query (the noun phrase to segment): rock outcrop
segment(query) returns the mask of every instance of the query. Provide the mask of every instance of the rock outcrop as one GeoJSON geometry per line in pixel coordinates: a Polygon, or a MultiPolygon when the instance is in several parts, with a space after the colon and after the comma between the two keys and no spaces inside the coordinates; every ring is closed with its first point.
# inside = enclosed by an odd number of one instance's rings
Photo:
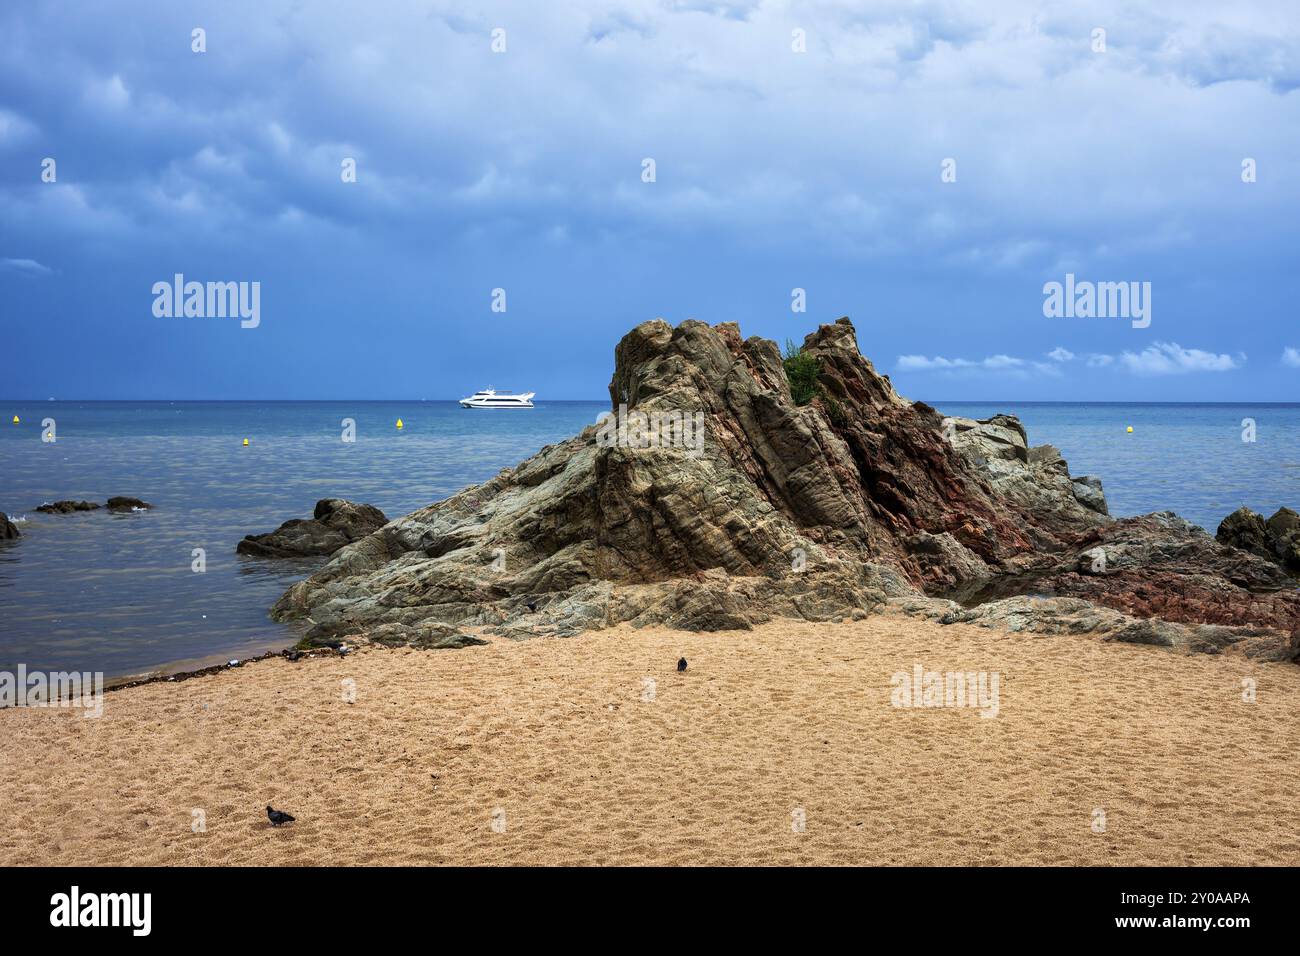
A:
{"type": "Polygon", "coordinates": [[[1052,572],[1039,578],[1035,587],[1051,593],[1085,598],[1140,617],[1158,617],[1177,622],[1231,625],[1267,625],[1288,632],[1300,622],[1300,598],[1293,580],[1273,562],[1216,541],[1206,531],[1168,511],[1118,520],[1082,536],[1074,543],[1074,554],[1059,561],[1052,572]]]}
{"type": "Polygon", "coordinates": [[[935,620],[944,625],[960,623],[1011,632],[1027,632],[1051,635],[1095,635],[1109,641],[1152,645],[1218,655],[1228,648],[1240,648],[1247,656],[1272,661],[1295,661],[1300,655],[1300,646],[1293,640],[1280,640],[1276,630],[1267,627],[1182,623],[1159,618],[1139,618],[1080,598],[1019,595],[967,607],[942,599],[914,597],[891,600],[897,610],[935,620]]]}
{"type": "Polygon", "coordinates": [[[1244,506],[1225,518],[1217,529],[1216,538],[1219,542],[1254,554],[1276,563],[1294,574],[1300,574],[1300,516],[1290,508],[1282,507],[1268,520],[1244,506]]]}
{"type": "MultiPolygon", "coordinates": [[[[1159,617],[1171,623],[1253,628],[1280,647],[1300,620],[1300,604],[1267,561],[1230,549],[1172,515],[1112,520],[1098,479],[1074,476],[1051,445],[1030,446],[1020,422],[1007,415],[980,421],[944,417],[926,404],[904,400],[858,351],[854,327],[843,318],[807,336],[802,351],[818,365],[816,397],[802,407],[793,401],[777,345],[761,338],[742,339],[736,324],[643,322],[617,344],[609,418],[474,487],[390,523],[340,549],[323,569],[288,590],[272,614],[356,633],[384,626],[478,625],[509,636],[574,633],[626,621],[701,630],[747,628],[778,615],[823,621],[863,613],[894,599],[954,598],[966,604],[1044,593],[1080,599],[1136,620],[1159,617]]],[[[1214,642],[1187,635],[1171,643],[1206,649],[1214,642]]]]}
{"type": "Polygon", "coordinates": [[[1070,477],[1066,462],[1053,445],[1029,446],[1025,429],[1015,416],[998,415],[983,421],[954,417],[944,418],[944,429],[954,446],[962,453],[973,468],[985,472],[997,496],[1015,502],[1021,510],[1038,515],[1047,524],[1102,525],[1108,512],[1100,480],[1092,476],[1070,477]]]}
{"type": "Polygon", "coordinates": [[[312,519],[292,519],[283,523],[277,530],[263,534],[246,536],[236,547],[238,553],[260,557],[287,557],[292,558],[331,555],[346,545],[370,535],[388,522],[387,518],[379,509],[367,504],[358,504],[342,499],[332,498],[317,501],[312,519]]]}
{"type": "Polygon", "coordinates": [[[0,541],[17,540],[21,535],[20,531],[4,512],[0,512],[0,541]]]}
{"type": "Polygon", "coordinates": [[[313,626],[297,644],[298,649],[338,648],[359,644],[375,644],[387,647],[409,647],[420,650],[456,649],[477,645],[487,645],[487,641],[464,632],[455,626],[434,622],[411,625],[388,623],[361,629],[339,622],[332,624],[313,626]]]}

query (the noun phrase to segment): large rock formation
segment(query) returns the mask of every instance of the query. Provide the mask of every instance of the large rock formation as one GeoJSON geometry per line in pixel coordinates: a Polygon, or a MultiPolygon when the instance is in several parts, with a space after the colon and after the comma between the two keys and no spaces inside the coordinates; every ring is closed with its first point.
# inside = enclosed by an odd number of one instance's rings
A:
{"type": "Polygon", "coordinates": [[[21,536],[20,531],[4,512],[0,512],[0,540],[15,540],[21,536]]]}
{"type": "Polygon", "coordinates": [[[273,532],[247,536],[237,544],[237,553],[260,557],[287,557],[292,558],[331,555],[346,545],[372,533],[387,523],[387,518],[379,509],[367,504],[359,504],[341,499],[321,499],[316,503],[313,519],[290,519],[273,532]]]}
{"type": "Polygon", "coordinates": [[[396,624],[488,625],[504,634],[570,633],[624,621],[698,629],[746,628],[777,615],[822,620],[863,613],[891,599],[950,597],[966,602],[1045,592],[1076,596],[1140,617],[1158,614],[1172,621],[1252,625],[1282,643],[1300,618],[1300,605],[1264,560],[1222,546],[1170,515],[1117,521],[1109,517],[1099,480],[1071,477],[1056,448],[1030,445],[1015,418],[947,419],[923,403],[904,400],[858,351],[853,325],[843,318],[807,336],[802,351],[818,365],[816,397],[802,407],[793,401],[777,345],[761,338],[742,339],[736,324],[643,322],[617,345],[610,391],[612,416],[483,483],[393,522],[341,549],[322,570],[289,589],[272,611],[278,619],[308,618],[333,633],[396,624]]]}
{"type": "Polygon", "coordinates": [[[1248,508],[1242,507],[1225,518],[1217,528],[1216,539],[1220,542],[1249,552],[1277,563],[1293,573],[1300,574],[1300,516],[1290,508],[1282,507],[1268,520],[1248,508]]]}

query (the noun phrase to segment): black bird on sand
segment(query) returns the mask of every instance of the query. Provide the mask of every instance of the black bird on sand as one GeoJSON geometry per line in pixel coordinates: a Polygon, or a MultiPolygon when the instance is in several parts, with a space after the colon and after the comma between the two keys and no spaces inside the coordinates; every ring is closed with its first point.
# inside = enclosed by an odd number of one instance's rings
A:
{"type": "Polygon", "coordinates": [[[686,659],[682,656],[677,663],[677,672],[684,672],[687,668],[688,664],[686,659]]]}
{"type": "Polygon", "coordinates": [[[285,823],[293,822],[296,818],[286,812],[275,810],[268,804],[266,809],[268,817],[272,825],[278,827],[285,823]]]}

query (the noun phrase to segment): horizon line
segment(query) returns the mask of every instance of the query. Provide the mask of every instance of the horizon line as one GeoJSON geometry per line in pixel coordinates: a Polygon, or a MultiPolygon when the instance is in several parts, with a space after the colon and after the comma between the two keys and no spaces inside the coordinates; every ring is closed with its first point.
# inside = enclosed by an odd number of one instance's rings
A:
{"type": "MultiPolygon", "coordinates": [[[[84,398],[58,399],[30,399],[0,398],[0,403],[36,405],[90,403],[101,404],[237,404],[260,405],[293,404],[458,404],[461,399],[363,398],[317,399],[284,398],[276,399],[242,399],[136,398],[114,399],[84,398]]],[[[911,402],[919,402],[931,406],[996,405],[1013,406],[1077,406],[1100,407],[1144,406],[1179,407],[1183,406],[1242,407],[1300,407],[1299,401],[1252,400],[1220,401],[1089,400],[1005,399],[905,399],[911,402]]],[[[545,399],[534,405],[565,404],[607,405],[610,399],[566,399],[545,399]]]]}

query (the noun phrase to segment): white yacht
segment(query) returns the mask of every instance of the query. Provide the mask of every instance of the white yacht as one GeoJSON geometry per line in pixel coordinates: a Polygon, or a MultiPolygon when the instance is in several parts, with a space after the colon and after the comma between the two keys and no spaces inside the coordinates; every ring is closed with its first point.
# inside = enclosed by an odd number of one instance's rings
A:
{"type": "Polygon", "coordinates": [[[535,393],[512,394],[498,393],[493,388],[487,388],[459,401],[460,406],[467,408],[534,408],[532,401],[535,393]]]}

